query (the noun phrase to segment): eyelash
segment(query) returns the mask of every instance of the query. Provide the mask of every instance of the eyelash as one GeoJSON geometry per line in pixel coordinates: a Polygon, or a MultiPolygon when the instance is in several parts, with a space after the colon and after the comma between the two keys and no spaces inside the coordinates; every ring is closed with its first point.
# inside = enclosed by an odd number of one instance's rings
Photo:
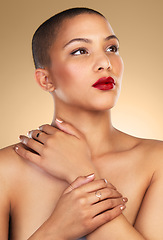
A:
{"type": "Polygon", "coordinates": [[[115,45],[110,46],[108,49],[107,47],[107,51],[109,49],[111,49],[111,52],[113,52],[117,53],[119,51],[119,47],[115,45]]]}
{"type": "MultiPolygon", "coordinates": [[[[79,48],[77,49],[72,52],[71,51],[71,55],[78,56],[79,55],[88,54],[88,50],[87,50],[84,48],[79,48]],[[80,53],[81,54],[75,54],[78,52],[80,51],[80,53]],[[83,50],[83,53],[81,53],[82,52],[83,50]]],[[[119,47],[115,45],[113,45],[111,46],[105,50],[108,52],[107,50],[112,50],[110,51],[109,52],[112,52],[117,53],[119,51],[119,47]]]]}
{"type": "Polygon", "coordinates": [[[73,51],[72,53],[71,51],[71,55],[77,56],[78,55],[82,55],[86,53],[88,53],[88,51],[84,48],[78,48],[78,49],[73,51]],[[80,52],[83,51],[85,53],[76,54],[79,50],[80,52]]]}

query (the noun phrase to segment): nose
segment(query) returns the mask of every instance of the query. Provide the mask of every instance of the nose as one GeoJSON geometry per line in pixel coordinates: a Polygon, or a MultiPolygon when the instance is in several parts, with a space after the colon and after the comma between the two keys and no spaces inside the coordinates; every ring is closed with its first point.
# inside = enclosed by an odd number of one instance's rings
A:
{"type": "Polygon", "coordinates": [[[112,69],[112,67],[109,57],[104,53],[100,53],[102,54],[97,54],[97,56],[95,58],[94,67],[94,71],[97,71],[95,72],[99,71],[106,70],[110,69],[108,70],[112,69]]]}

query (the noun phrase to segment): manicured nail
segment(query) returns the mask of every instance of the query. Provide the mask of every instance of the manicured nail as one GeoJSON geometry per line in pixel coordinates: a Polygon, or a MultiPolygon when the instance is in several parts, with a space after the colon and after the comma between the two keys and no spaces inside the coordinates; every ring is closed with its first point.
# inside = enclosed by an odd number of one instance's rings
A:
{"type": "Polygon", "coordinates": [[[93,173],[94,174],[90,174],[87,176],[85,177],[89,179],[94,177],[95,174],[93,173]]]}
{"type": "Polygon", "coordinates": [[[28,133],[27,131],[27,135],[30,139],[31,138],[30,134],[30,130],[28,133]]]}
{"type": "Polygon", "coordinates": [[[121,200],[125,203],[128,202],[128,199],[126,197],[121,200]]]}
{"type": "Polygon", "coordinates": [[[120,210],[122,211],[127,207],[125,205],[120,205],[120,210]]]}
{"type": "Polygon", "coordinates": [[[106,184],[108,183],[107,179],[103,179],[106,184]]]}
{"type": "Polygon", "coordinates": [[[56,121],[59,123],[63,123],[63,121],[56,118],[56,121]]]}
{"type": "Polygon", "coordinates": [[[20,134],[19,138],[20,140],[23,144],[27,144],[28,140],[28,138],[22,137],[20,134]]]}
{"type": "Polygon", "coordinates": [[[18,138],[19,140],[20,141],[22,142],[22,136],[20,134],[18,138]]]}
{"type": "Polygon", "coordinates": [[[16,147],[14,148],[16,152],[18,150],[18,146],[14,146],[16,147]]]}

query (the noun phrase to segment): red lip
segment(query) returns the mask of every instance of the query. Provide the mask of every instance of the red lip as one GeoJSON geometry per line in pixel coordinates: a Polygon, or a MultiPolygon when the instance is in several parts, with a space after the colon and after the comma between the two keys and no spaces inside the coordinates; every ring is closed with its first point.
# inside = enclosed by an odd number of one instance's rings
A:
{"type": "Polygon", "coordinates": [[[113,78],[111,77],[104,77],[102,78],[101,78],[92,85],[92,87],[96,88],[100,90],[109,90],[113,89],[113,88],[115,84],[115,82],[113,78]]]}

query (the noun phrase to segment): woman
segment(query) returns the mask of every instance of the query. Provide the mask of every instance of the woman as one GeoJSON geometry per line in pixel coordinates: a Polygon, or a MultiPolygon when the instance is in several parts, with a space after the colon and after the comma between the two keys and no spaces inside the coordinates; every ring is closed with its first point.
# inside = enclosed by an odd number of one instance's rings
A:
{"type": "MultiPolygon", "coordinates": [[[[1,151],[1,166],[3,185],[2,190],[4,194],[1,203],[2,212],[0,218],[8,216],[9,211],[11,213],[12,239],[49,239],[76,239],[85,235],[87,239],[152,239],[162,239],[163,235],[161,223],[163,212],[162,202],[163,192],[161,185],[163,181],[162,166],[162,142],[139,139],[120,132],[111,125],[111,109],[115,104],[119,96],[123,71],[123,63],[118,51],[119,47],[119,42],[107,20],[100,14],[92,10],[81,9],[71,9],[56,16],[44,23],[36,32],[33,39],[33,52],[36,69],[36,79],[40,86],[52,94],[55,104],[55,112],[52,126],[46,125],[37,130],[30,132],[30,138],[20,135],[20,139],[26,148],[22,144],[16,145],[15,149],[19,156],[15,156],[11,147],[1,151]],[[122,194],[129,199],[126,210],[124,203],[128,200],[120,195],[122,194]],[[92,175],[74,180],[79,176],[83,176],[92,175]],[[110,179],[108,184],[102,179],[110,179]],[[35,232],[30,238],[30,233],[35,232]],[[12,172],[7,170],[12,168],[12,172]]],[[[2,228],[7,230],[7,224],[1,223],[2,228]]]]}

